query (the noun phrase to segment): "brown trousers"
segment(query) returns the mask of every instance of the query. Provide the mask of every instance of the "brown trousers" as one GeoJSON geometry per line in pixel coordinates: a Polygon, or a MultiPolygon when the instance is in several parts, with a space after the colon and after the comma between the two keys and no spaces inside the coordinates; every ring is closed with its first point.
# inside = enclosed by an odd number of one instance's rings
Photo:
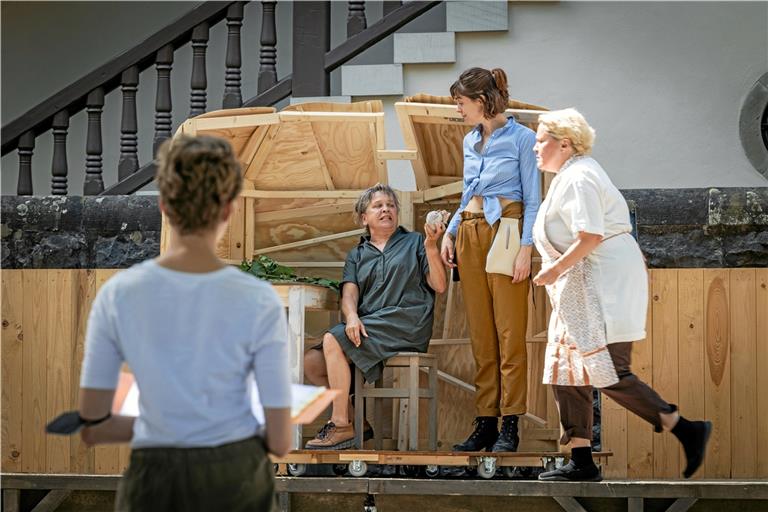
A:
{"type": "MultiPolygon", "coordinates": [[[[609,343],[608,348],[620,382],[599,390],[628,410],[634,413],[654,426],[656,432],[661,432],[662,428],[659,413],[672,413],[676,408],[665,401],[651,388],[630,371],[632,342],[609,343]]],[[[553,390],[560,416],[563,433],[559,444],[565,445],[569,443],[572,437],[592,439],[593,411],[593,388],[589,386],[564,386],[554,385],[553,390]]]]}
{"type": "MultiPolygon", "coordinates": [[[[526,331],[529,283],[527,279],[514,284],[511,277],[499,274],[489,274],[485,272],[486,256],[500,223],[496,222],[493,226],[488,225],[482,213],[463,212],[456,239],[456,255],[469,327],[472,348],[476,366],[475,384],[476,388],[475,401],[478,416],[520,415],[526,413],[527,370],[526,331]]],[[[505,206],[502,213],[504,217],[520,218],[522,214],[522,203],[516,202],[505,206]]]]}

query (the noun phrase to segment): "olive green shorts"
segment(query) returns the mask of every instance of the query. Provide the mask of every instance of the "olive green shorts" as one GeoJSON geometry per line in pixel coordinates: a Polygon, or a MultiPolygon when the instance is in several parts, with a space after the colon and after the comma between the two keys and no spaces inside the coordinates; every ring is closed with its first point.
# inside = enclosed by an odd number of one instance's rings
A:
{"type": "Polygon", "coordinates": [[[177,511],[256,511],[272,512],[277,510],[274,489],[274,475],[273,466],[266,453],[263,440],[256,436],[248,439],[216,447],[196,448],[148,448],[132,450],[129,466],[118,487],[115,510],[120,512],[177,511]]]}

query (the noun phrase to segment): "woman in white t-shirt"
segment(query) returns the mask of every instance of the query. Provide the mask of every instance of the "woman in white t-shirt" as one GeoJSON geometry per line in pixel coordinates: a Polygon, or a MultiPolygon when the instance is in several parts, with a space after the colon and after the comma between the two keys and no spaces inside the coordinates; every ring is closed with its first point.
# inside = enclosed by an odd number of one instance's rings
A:
{"type": "Polygon", "coordinates": [[[218,138],[182,136],[165,143],[159,151],[157,177],[160,207],[170,223],[169,249],[157,259],[146,261],[114,276],[99,290],[89,317],[81,381],[79,416],[87,423],[81,434],[86,445],[131,441],[131,461],[117,492],[116,511],[166,510],[204,511],[215,510],[275,510],[274,475],[267,451],[282,457],[290,448],[290,393],[287,322],[281,302],[271,286],[223,263],[216,255],[217,242],[224,232],[242,186],[241,169],[228,142],[218,138]],[[122,364],[128,363],[140,391],[138,418],[109,414],[122,364]],[[265,417],[264,431],[251,411],[251,379],[256,382],[265,417]]]}
{"type": "Polygon", "coordinates": [[[572,458],[567,465],[539,476],[540,480],[569,481],[600,481],[602,477],[591,456],[592,418],[592,391],[595,387],[654,426],[657,433],[669,429],[682,443],[688,462],[683,476],[690,478],[702,463],[711,426],[709,421],[689,421],[678,414],[676,406],[665,401],[630,371],[632,342],[644,339],[648,294],[648,279],[644,259],[637,243],[632,235],[628,207],[622,195],[599,164],[589,156],[594,140],[594,131],[574,108],[541,114],[534,148],[539,169],[556,174],[539,209],[532,236],[542,257],[542,269],[534,278],[534,284],[546,286],[553,309],[549,327],[543,383],[552,385],[564,433],[559,442],[572,445],[572,458]]]}

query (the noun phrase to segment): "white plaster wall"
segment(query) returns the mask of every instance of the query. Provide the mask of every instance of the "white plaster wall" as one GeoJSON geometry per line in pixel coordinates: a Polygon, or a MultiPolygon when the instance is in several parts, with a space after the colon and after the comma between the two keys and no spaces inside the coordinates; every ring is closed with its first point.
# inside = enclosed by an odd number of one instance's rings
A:
{"type": "MultiPolygon", "coordinates": [[[[452,65],[404,65],[405,93],[448,94],[448,88],[462,70],[472,66],[503,67],[509,76],[511,96],[552,109],[574,106],[582,112],[598,132],[594,154],[620,188],[668,188],[726,186],[768,186],[768,181],[754,170],[744,154],[738,136],[738,117],[743,99],[756,80],[768,70],[768,2],[510,2],[508,33],[457,33],[457,62],[452,65]]],[[[393,131],[388,139],[398,139],[393,131]]]]}
{"type": "MultiPolygon", "coordinates": [[[[742,101],[752,84],[768,69],[768,2],[509,2],[509,32],[457,33],[456,64],[404,64],[405,95],[423,92],[443,95],[462,70],[471,66],[504,67],[509,74],[512,97],[554,108],[574,106],[582,110],[598,132],[595,154],[621,188],[735,186],[768,186],[768,182],[750,167],[738,140],[738,116],[742,101]]],[[[96,66],[125,50],[128,44],[154,32],[194,6],[198,2],[105,2],[101,3],[2,2],[2,124],[96,66]]],[[[255,95],[261,11],[257,1],[247,5],[243,30],[243,97],[255,95]]],[[[119,140],[119,91],[108,95],[104,113],[104,178],[107,185],[115,183],[119,140]]],[[[153,67],[141,75],[139,93],[140,163],[150,159],[155,82],[153,67]]],[[[82,191],[84,160],[85,114],[71,118],[69,142],[70,194],[82,191]]],[[[190,53],[187,47],[177,54],[173,72],[174,130],[188,112],[190,53]]],[[[224,26],[212,30],[209,51],[209,105],[220,106],[223,84],[224,26]]],[[[38,138],[33,162],[35,191],[41,195],[50,191],[51,132],[38,138]]],[[[290,3],[278,4],[278,77],[290,74],[290,3]]],[[[388,148],[404,147],[392,104],[400,97],[384,97],[388,148]]],[[[439,7],[402,30],[438,31],[445,27],[445,7],[439,7]]],[[[392,62],[390,37],[351,61],[355,64],[392,62]]],[[[17,155],[12,153],[2,158],[2,194],[14,194],[16,189],[17,155]]],[[[398,188],[413,189],[413,179],[408,162],[390,162],[390,180],[398,188]]],[[[332,47],[341,42],[345,26],[346,2],[334,2],[332,47]]],[[[366,13],[371,24],[381,16],[380,2],[371,2],[366,13]]],[[[332,95],[340,90],[337,70],[332,77],[332,95]]]]}

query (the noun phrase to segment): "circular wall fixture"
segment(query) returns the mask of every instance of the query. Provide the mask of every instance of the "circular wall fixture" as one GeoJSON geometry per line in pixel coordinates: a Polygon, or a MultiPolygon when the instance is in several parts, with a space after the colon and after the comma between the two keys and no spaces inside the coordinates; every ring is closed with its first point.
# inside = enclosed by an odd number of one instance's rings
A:
{"type": "Polygon", "coordinates": [[[768,179],[768,72],[765,72],[758,80],[750,90],[742,106],[739,123],[740,138],[747,157],[758,172],[768,179]]]}

